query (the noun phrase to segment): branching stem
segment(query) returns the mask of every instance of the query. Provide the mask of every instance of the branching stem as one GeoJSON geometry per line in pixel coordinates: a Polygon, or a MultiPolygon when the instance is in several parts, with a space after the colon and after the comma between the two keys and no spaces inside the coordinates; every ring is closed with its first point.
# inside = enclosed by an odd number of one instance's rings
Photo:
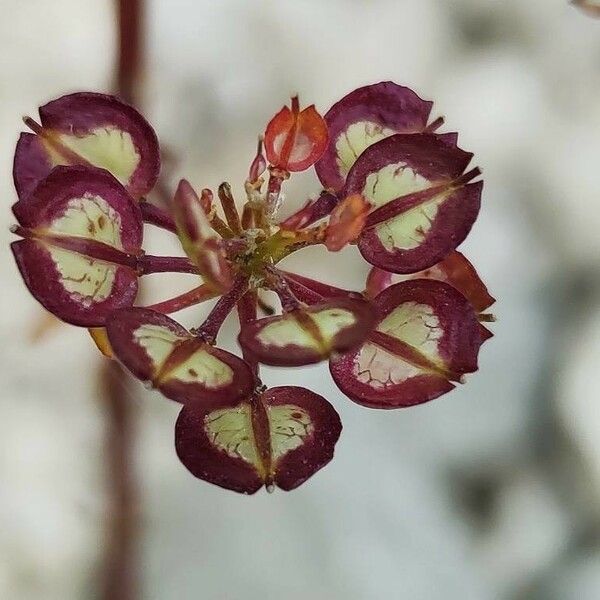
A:
{"type": "Polygon", "coordinates": [[[205,339],[206,342],[213,344],[216,340],[219,331],[224,321],[248,289],[248,279],[245,277],[238,277],[230,291],[221,296],[207,317],[200,327],[194,330],[195,334],[205,339]]]}

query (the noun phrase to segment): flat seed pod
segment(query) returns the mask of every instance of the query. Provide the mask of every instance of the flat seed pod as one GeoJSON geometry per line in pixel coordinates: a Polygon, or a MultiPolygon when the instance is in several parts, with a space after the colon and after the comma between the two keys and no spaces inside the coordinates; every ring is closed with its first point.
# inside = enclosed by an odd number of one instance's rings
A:
{"type": "Polygon", "coordinates": [[[138,198],[148,193],[154,186],[160,170],[160,158],[158,141],[154,130],[134,108],[109,95],[94,93],[81,92],[63,96],[39,108],[41,130],[38,134],[22,133],[16,148],[13,170],[13,176],[18,195],[22,198],[29,194],[42,179],[57,165],[90,164],[108,170],[122,183],[133,197],[138,198]]]}
{"type": "Polygon", "coordinates": [[[263,393],[226,406],[195,402],[186,404],[179,415],[175,430],[175,447],[180,460],[194,476],[227,489],[252,495],[264,485],[270,492],[276,486],[287,491],[298,487],[332,459],[335,445],[341,433],[342,427],[338,414],[328,401],[305,388],[285,386],[270,389],[263,393]]]}
{"type": "Polygon", "coordinates": [[[360,299],[336,298],[328,302],[319,303],[282,314],[257,320],[243,327],[239,336],[239,341],[243,348],[262,363],[277,366],[296,366],[317,363],[334,353],[347,351],[361,343],[374,324],[374,316],[370,303],[360,299]]]}
{"type": "Polygon", "coordinates": [[[196,401],[226,402],[248,394],[254,385],[251,371],[247,364],[235,355],[215,347],[194,336],[174,320],[163,314],[145,308],[131,308],[114,312],[106,322],[106,329],[111,348],[118,359],[133,375],[157,388],[168,398],[181,402],[196,401]]]}
{"type": "Polygon", "coordinates": [[[354,90],[331,107],[324,117],[328,127],[330,142],[324,154],[315,167],[318,176],[324,187],[338,191],[342,189],[349,171],[362,152],[371,145],[393,134],[422,132],[426,127],[433,103],[422,99],[410,89],[391,82],[383,82],[354,90]]]}
{"type": "Polygon", "coordinates": [[[482,342],[477,317],[468,300],[450,285],[439,281],[420,279],[396,284],[384,290],[373,301],[378,317],[378,323],[361,348],[330,359],[330,370],[336,383],[343,393],[359,404],[373,408],[399,408],[427,402],[453,389],[453,381],[460,381],[463,374],[477,370],[477,355],[482,342]]]}
{"type": "Polygon", "coordinates": [[[312,105],[300,111],[297,95],[291,100],[291,109],[285,106],[275,115],[266,128],[264,141],[267,158],[273,166],[292,172],[297,172],[305,170],[314,164],[322,155],[327,145],[328,137],[327,127],[323,118],[312,105]]]}
{"type": "Polygon", "coordinates": [[[12,209],[21,226],[15,231],[26,238],[11,244],[17,264],[27,286],[35,298],[48,310],[62,320],[75,325],[90,327],[103,326],[106,316],[115,309],[132,305],[138,292],[137,273],[134,267],[135,255],[140,253],[143,229],[139,207],[116,179],[106,171],[89,167],[57,167],[34,191],[31,195],[15,204],[12,209]]]}
{"type": "Polygon", "coordinates": [[[462,174],[473,156],[432,134],[393,135],[369,147],[355,164],[348,176],[343,195],[360,194],[375,207],[367,218],[366,226],[359,239],[359,249],[365,259],[376,266],[395,273],[411,273],[423,270],[437,263],[462,242],[470,231],[479,211],[482,182],[467,183],[480,174],[478,169],[462,174]]]}

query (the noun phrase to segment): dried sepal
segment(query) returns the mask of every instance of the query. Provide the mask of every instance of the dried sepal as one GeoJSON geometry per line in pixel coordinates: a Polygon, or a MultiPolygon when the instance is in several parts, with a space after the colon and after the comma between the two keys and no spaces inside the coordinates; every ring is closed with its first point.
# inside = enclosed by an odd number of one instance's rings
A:
{"type": "Polygon", "coordinates": [[[249,393],[253,386],[253,375],[247,364],[237,356],[206,343],[202,338],[193,335],[175,321],[163,314],[145,308],[131,308],[114,312],[107,321],[106,330],[111,347],[118,360],[137,378],[160,390],[166,397],[184,403],[190,401],[212,401],[216,403],[234,400],[249,393]]]}
{"type": "Polygon", "coordinates": [[[469,301],[453,287],[441,281],[421,279],[396,284],[384,290],[373,301],[377,314],[378,324],[360,348],[330,359],[330,370],[336,383],[343,393],[356,402],[370,408],[399,408],[427,402],[453,389],[455,381],[461,381],[463,374],[477,370],[477,356],[482,342],[478,319],[469,301]]]}
{"type": "Polygon", "coordinates": [[[216,290],[224,292],[230,289],[233,284],[233,277],[226,253],[213,231],[208,217],[205,211],[206,202],[204,193],[202,199],[198,197],[191,185],[185,180],[180,180],[173,202],[173,210],[180,240],[186,253],[199,270],[206,283],[216,290]]]}
{"type": "Polygon", "coordinates": [[[114,354],[110,345],[106,331],[107,329],[98,327],[87,329],[94,343],[101,354],[110,359],[114,358],[114,354]]]}
{"type": "Polygon", "coordinates": [[[329,251],[339,251],[344,248],[347,244],[357,239],[361,233],[366,222],[371,206],[360,194],[352,194],[341,201],[334,209],[331,214],[325,233],[325,245],[329,251]]]}
{"type": "Polygon", "coordinates": [[[112,96],[96,93],[81,92],[63,96],[39,108],[41,126],[36,133],[22,133],[17,145],[14,159],[13,176],[18,195],[22,198],[29,194],[42,179],[57,165],[93,165],[110,171],[125,187],[133,197],[139,198],[146,194],[154,187],[160,170],[160,158],[158,141],[155,132],[145,119],[132,107],[112,96]]]}
{"type": "Polygon", "coordinates": [[[115,309],[132,305],[137,294],[138,278],[135,268],[135,256],[141,252],[143,228],[139,207],[116,179],[106,171],[90,167],[57,167],[29,196],[17,202],[12,209],[20,224],[14,231],[25,238],[10,244],[18,266],[28,289],[44,307],[62,320],[79,326],[102,327],[108,314],[115,309]]]}
{"type": "Polygon", "coordinates": [[[371,145],[391,135],[399,133],[415,133],[425,131],[433,103],[422,99],[410,89],[391,82],[383,82],[355,89],[331,107],[325,116],[329,132],[330,142],[325,152],[315,167],[320,180],[324,187],[339,191],[343,188],[348,172],[362,152],[371,145]]]}
{"type": "Polygon", "coordinates": [[[398,282],[416,279],[432,279],[449,283],[464,295],[470,302],[477,313],[482,312],[494,304],[495,300],[489,293],[487,288],[470,261],[461,253],[453,250],[444,260],[425,270],[412,274],[404,275],[387,272],[377,267],[372,268],[367,276],[366,290],[369,297],[374,298],[385,289],[398,282]]]}
{"type": "Polygon", "coordinates": [[[265,364],[280,366],[292,366],[316,363],[335,353],[344,352],[360,344],[374,325],[374,316],[370,303],[360,299],[337,298],[302,308],[297,308],[281,315],[259,319],[243,327],[239,336],[239,341],[243,348],[259,361],[265,364]]]}
{"type": "Polygon", "coordinates": [[[225,406],[209,403],[191,402],[184,406],[177,421],[175,431],[175,447],[180,460],[194,476],[227,489],[246,494],[253,494],[264,486],[271,492],[275,486],[287,491],[298,487],[332,459],[335,445],[340,435],[342,427],[338,414],[328,401],[305,388],[286,386],[273,388],[225,406]]]}
{"type": "Polygon", "coordinates": [[[328,139],[327,126],[323,118],[312,105],[300,111],[298,97],[294,96],[291,101],[291,107],[284,106],[267,125],[264,140],[267,159],[273,167],[287,171],[294,172],[306,170],[318,160],[326,149],[328,139]]]}
{"type": "Polygon", "coordinates": [[[434,134],[393,135],[370,146],[355,163],[348,176],[343,195],[360,194],[374,206],[358,242],[360,251],[368,262],[385,270],[398,273],[411,273],[423,270],[439,262],[465,239],[477,217],[480,205],[482,182],[468,183],[480,174],[477,168],[464,172],[473,155],[451,145],[434,134]]]}

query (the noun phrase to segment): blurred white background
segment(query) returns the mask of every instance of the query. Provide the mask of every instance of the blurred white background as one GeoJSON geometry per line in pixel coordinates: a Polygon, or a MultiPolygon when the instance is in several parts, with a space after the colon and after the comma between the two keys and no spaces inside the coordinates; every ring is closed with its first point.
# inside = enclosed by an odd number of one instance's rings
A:
{"type": "MultiPolygon", "coordinates": [[[[173,425],[179,407],[136,385],[130,390],[138,419],[135,469],[141,482],[143,599],[380,600],[597,600],[600,596],[600,324],[600,24],[562,0],[152,0],[148,9],[148,60],[143,109],[171,156],[172,182],[184,175],[197,185],[215,188],[222,179],[231,181],[239,194],[259,131],[294,91],[324,112],[334,101],[359,85],[389,79],[409,86],[435,103],[434,114],[445,114],[448,130],[459,130],[461,147],[474,152],[486,180],[481,216],[463,248],[497,298],[495,338],[483,347],[479,370],[467,385],[426,406],[395,412],[370,411],[345,400],[330,381],[325,365],[292,371],[268,369],[266,382],[305,385],[330,399],[342,415],[344,430],[333,462],[296,492],[241,497],[195,480],[178,462],[173,449],[173,425]]],[[[58,326],[34,344],[29,339],[43,312],[25,290],[9,252],[12,154],[24,113],[34,114],[38,105],[69,91],[111,89],[115,38],[113,3],[107,0],[0,0],[0,184],[4,201],[0,234],[0,481],[0,597],[10,600],[67,600],[96,598],[95,575],[102,553],[106,501],[103,474],[103,410],[97,392],[100,359],[84,331],[58,326]]],[[[350,249],[324,265],[308,253],[293,262],[297,269],[360,290],[367,268],[350,249]]],[[[290,186],[288,211],[318,189],[311,175],[290,186]]],[[[156,249],[176,248],[166,236],[152,235],[156,249]]],[[[164,299],[169,290],[152,282],[152,293],[164,299]]],[[[197,308],[183,317],[197,322],[197,308]]]]}

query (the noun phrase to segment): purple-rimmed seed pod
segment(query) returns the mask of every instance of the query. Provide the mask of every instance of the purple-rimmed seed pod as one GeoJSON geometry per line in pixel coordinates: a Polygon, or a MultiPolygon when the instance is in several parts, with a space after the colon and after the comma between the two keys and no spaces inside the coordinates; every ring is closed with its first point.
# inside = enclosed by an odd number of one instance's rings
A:
{"type": "Polygon", "coordinates": [[[336,298],[326,302],[320,302],[304,308],[299,308],[276,316],[259,319],[244,326],[239,336],[240,345],[258,361],[266,364],[278,366],[296,366],[317,363],[335,353],[344,352],[360,344],[374,325],[374,314],[370,304],[364,300],[351,298],[336,298]]]}
{"type": "Polygon", "coordinates": [[[359,250],[368,262],[387,271],[398,273],[411,273],[423,270],[439,262],[465,239],[477,217],[480,206],[482,182],[468,183],[480,174],[477,168],[464,172],[473,155],[450,145],[434,134],[398,134],[387,138],[369,147],[354,165],[348,176],[342,195],[360,194],[374,206],[359,239],[359,250]]]}
{"type": "Polygon", "coordinates": [[[359,404],[373,408],[397,408],[410,406],[432,400],[454,388],[453,382],[460,381],[463,374],[477,370],[477,357],[482,341],[477,317],[469,301],[452,286],[440,281],[421,279],[396,284],[386,289],[373,300],[379,321],[361,348],[330,359],[330,370],[334,380],[343,393],[359,404]]]}
{"type": "Polygon", "coordinates": [[[253,494],[265,485],[270,492],[275,486],[287,491],[298,487],[332,459],[335,445],[341,433],[342,427],[338,414],[326,399],[304,388],[289,386],[272,388],[226,406],[198,402],[186,403],[179,416],[175,430],[175,444],[177,453],[184,466],[196,477],[224,488],[246,494],[253,494]]]}
{"type": "Polygon", "coordinates": [[[409,88],[387,81],[356,89],[332,106],[325,116],[329,134],[329,144],[324,154],[315,166],[317,174],[324,187],[338,191],[343,188],[347,175],[354,163],[367,147],[393,134],[422,132],[426,127],[433,103],[422,99],[409,88]]]}
{"type": "Polygon", "coordinates": [[[240,358],[205,342],[202,338],[194,336],[174,320],[163,314],[145,308],[131,308],[114,312],[107,321],[106,329],[110,345],[116,357],[134,376],[160,390],[167,398],[184,403],[198,400],[216,402],[226,402],[248,394],[254,385],[253,375],[248,365],[240,358]]]}
{"type": "Polygon", "coordinates": [[[90,167],[57,167],[30,195],[13,205],[13,211],[20,224],[14,231],[25,238],[11,244],[17,264],[27,286],[35,298],[48,310],[62,320],[75,325],[90,327],[102,327],[107,316],[115,309],[133,305],[138,289],[138,275],[135,268],[135,258],[141,251],[143,228],[139,206],[116,179],[106,171],[90,167]]]}
{"type": "Polygon", "coordinates": [[[98,93],[80,92],[63,96],[44,105],[39,108],[41,127],[34,124],[37,133],[22,133],[16,147],[13,168],[14,183],[20,198],[27,196],[50,172],[56,165],[91,165],[109,170],[136,200],[146,194],[154,187],[160,170],[160,157],[158,141],[155,132],[138,111],[113,96],[98,93]]]}

